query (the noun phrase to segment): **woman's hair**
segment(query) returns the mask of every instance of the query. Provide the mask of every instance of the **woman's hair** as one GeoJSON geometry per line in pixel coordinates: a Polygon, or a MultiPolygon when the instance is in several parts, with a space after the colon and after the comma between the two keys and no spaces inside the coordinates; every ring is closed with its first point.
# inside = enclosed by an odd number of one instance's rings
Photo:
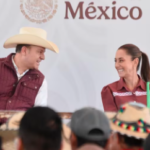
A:
{"type": "Polygon", "coordinates": [[[141,71],[141,75],[142,79],[146,82],[150,81],[150,66],[148,57],[144,52],[140,51],[140,49],[136,46],[132,44],[127,44],[123,45],[117,49],[119,50],[121,49],[126,51],[127,54],[131,55],[133,61],[136,57],[137,58],[139,59],[139,63],[137,67],[137,71],[138,71],[140,66],[141,60],[142,59],[141,71]]]}

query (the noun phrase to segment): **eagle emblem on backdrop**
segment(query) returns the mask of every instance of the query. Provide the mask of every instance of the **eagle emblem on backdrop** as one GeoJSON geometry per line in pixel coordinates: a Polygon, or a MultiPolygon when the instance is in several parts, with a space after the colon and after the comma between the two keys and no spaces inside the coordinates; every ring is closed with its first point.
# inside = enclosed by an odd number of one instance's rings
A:
{"type": "Polygon", "coordinates": [[[22,13],[25,17],[27,19],[32,22],[38,23],[38,24],[47,22],[48,21],[53,18],[54,15],[56,14],[58,6],[57,0],[20,0],[20,9],[22,13]]]}

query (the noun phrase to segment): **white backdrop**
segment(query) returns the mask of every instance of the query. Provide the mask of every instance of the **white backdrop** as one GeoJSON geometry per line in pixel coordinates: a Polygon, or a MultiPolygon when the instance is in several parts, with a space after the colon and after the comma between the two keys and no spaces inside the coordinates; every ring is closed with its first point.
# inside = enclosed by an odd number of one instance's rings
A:
{"type": "MultiPolygon", "coordinates": [[[[83,15],[84,19],[79,19],[79,11],[74,19],[68,9],[68,19],[65,19],[66,11],[66,0],[0,0],[0,57],[5,57],[10,53],[15,51],[15,49],[4,49],[3,46],[4,41],[11,36],[17,34],[20,28],[28,26],[42,28],[46,30],[48,34],[48,39],[52,41],[58,45],[60,51],[59,55],[48,50],[46,52],[46,59],[41,64],[40,69],[46,77],[48,84],[48,105],[54,108],[58,111],[72,112],[76,109],[86,106],[92,106],[103,110],[100,93],[102,89],[102,87],[119,79],[118,75],[114,67],[114,59],[117,48],[122,45],[128,43],[132,43],[140,47],[140,49],[150,55],[150,0],[117,0],[115,5],[112,4],[113,0],[67,0],[67,2],[71,4],[73,11],[75,11],[79,3],[83,1],[83,15]],[[97,6],[103,6],[103,10],[107,6],[109,6],[107,13],[110,18],[112,17],[112,7],[115,6],[117,11],[121,6],[126,6],[129,10],[121,9],[121,16],[128,16],[130,8],[137,6],[142,10],[142,14],[141,18],[137,20],[133,20],[130,16],[126,19],[122,21],[116,14],[116,19],[106,19],[103,15],[101,19],[97,19],[101,13],[97,6]],[[36,19],[40,16],[36,16],[31,15],[32,9],[41,11],[43,3],[43,8],[51,14],[55,7],[57,10],[53,17],[44,23],[40,23],[32,22],[32,19],[36,19]],[[91,2],[92,2],[97,11],[89,15],[94,16],[96,15],[95,19],[88,19],[85,12],[91,2]],[[24,4],[24,10],[29,16],[30,20],[22,13],[20,7],[21,3],[24,4]],[[32,4],[29,11],[25,6],[25,4],[32,4]],[[45,4],[49,6],[48,8],[44,7],[45,4]],[[53,5],[55,1],[57,4],[53,5]]],[[[134,8],[133,14],[135,18],[138,16],[138,11],[134,8]]]]}

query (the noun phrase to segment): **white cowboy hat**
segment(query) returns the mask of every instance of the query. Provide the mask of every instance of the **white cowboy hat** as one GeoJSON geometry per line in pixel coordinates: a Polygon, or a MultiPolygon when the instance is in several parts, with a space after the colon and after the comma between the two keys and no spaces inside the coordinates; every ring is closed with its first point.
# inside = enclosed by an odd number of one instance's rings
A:
{"type": "Polygon", "coordinates": [[[53,43],[47,40],[47,34],[45,30],[38,28],[28,27],[24,27],[20,29],[20,33],[16,35],[11,37],[5,41],[4,46],[4,48],[13,48],[17,46],[19,44],[26,44],[40,46],[51,50],[57,53],[59,52],[59,50],[57,46],[53,43]]]}

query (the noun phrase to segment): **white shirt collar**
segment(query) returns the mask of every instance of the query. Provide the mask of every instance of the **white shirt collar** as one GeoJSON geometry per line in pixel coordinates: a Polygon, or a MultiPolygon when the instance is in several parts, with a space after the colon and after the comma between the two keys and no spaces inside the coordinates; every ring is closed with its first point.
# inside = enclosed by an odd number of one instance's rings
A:
{"type": "Polygon", "coordinates": [[[25,75],[29,70],[29,69],[24,72],[21,74],[19,74],[18,69],[14,61],[14,55],[12,55],[12,62],[16,71],[18,79],[19,79],[25,75]]]}

